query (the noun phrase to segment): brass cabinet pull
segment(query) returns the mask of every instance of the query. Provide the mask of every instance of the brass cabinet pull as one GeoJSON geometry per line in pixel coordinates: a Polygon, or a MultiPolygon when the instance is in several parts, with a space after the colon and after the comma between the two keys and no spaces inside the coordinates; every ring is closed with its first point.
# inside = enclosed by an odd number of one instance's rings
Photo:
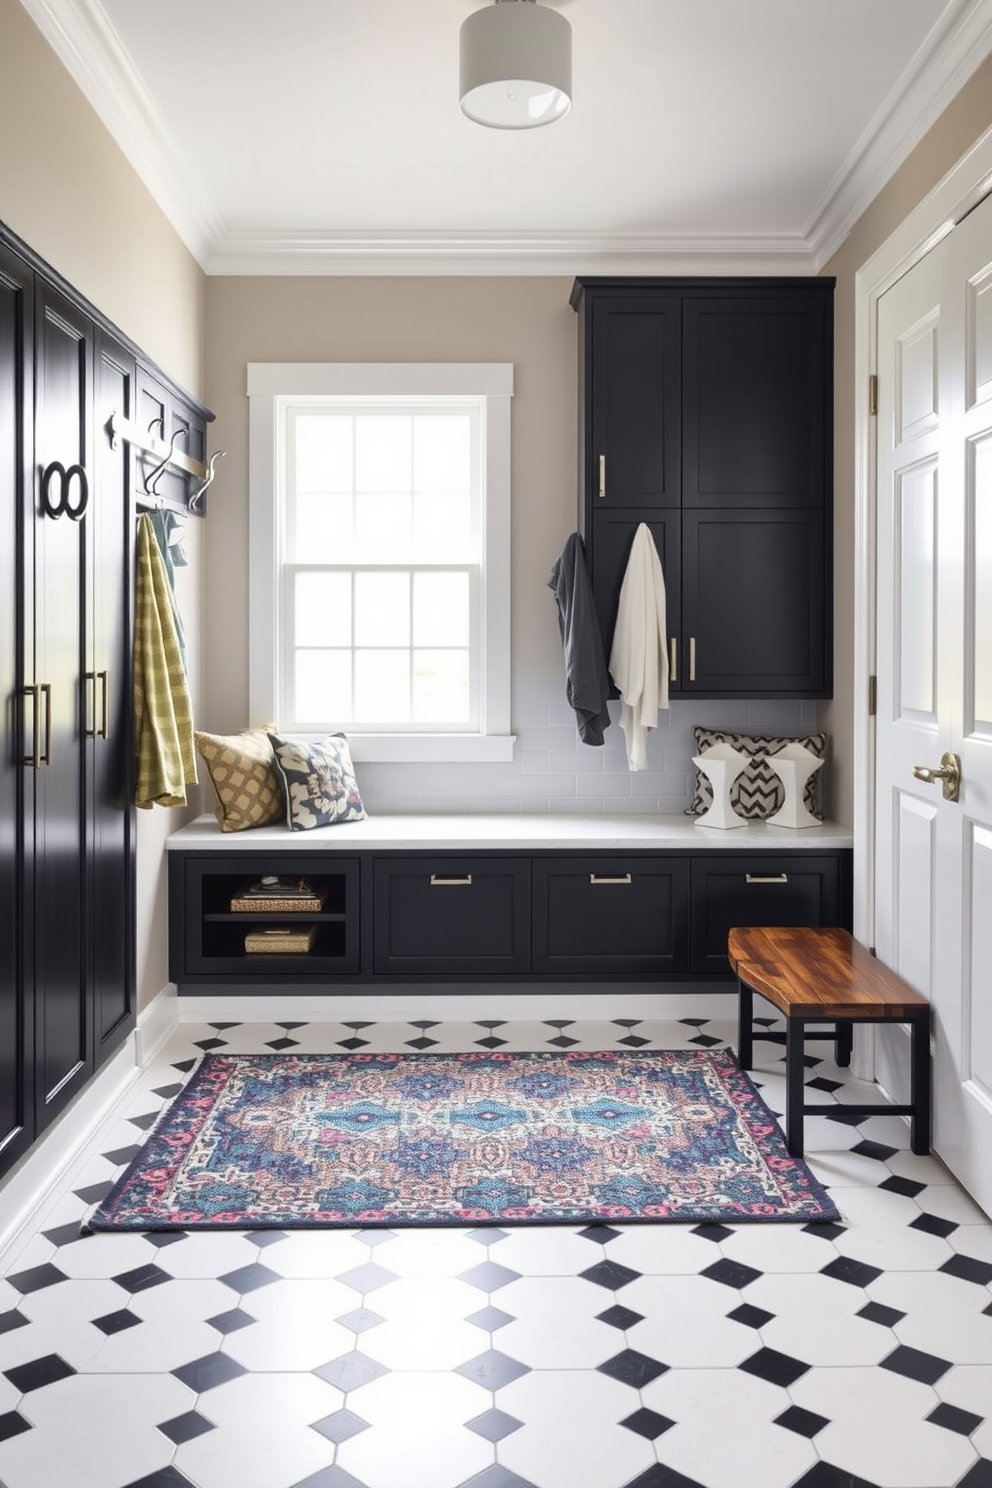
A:
{"type": "Polygon", "coordinates": [[[449,877],[439,876],[432,873],[430,876],[430,886],[471,886],[472,882],[472,874],[456,877],[449,877]]]}
{"type": "Polygon", "coordinates": [[[689,638],[689,678],[690,682],[696,681],[696,640],[694,636],[689,638]]]}
{"type": "Polygon", "coordinates": [[[89,707],[89,696],[87,700],[87,718],[92,717],[92,726],[87,725],[85,732],[87,737],[104,739],[108,739],[108,698],[109,682],[108,671],[85,673],[86,684],[92,684],[92,714],[89,707]],[[98,683],[101,690],[101,724],[97,726],[97,704],[96,691],[98,683]]]}
{"type": "Polygon", "coordinates": [[[22,755],[22,763],[38,770],[41,765],[40,739],[41,735],[40,704],[40,693],[37,684],[26,686],[22,689],[23,696],[32,700],[32,753],[22,755]]]}
{"type": "Polygon", "coordinates": [[[758,875],[746,873],[745,880],[747,884],[788,884],[788,874],[782,873],[775,875],[758,875]]]}
{"type": "Polygon", "coordinates": [[[678,679],[677,660],[678,656],[677,637],[671,637],[669,642],[670,652],[670,682],[675,683],[678,679]]]}
{"type": "Polygon", "coordinates": [[[599,490],[598,494],[600,499],[604,499],[606,494],[606,456],[602,454],[599,457],[599,490]]]}
{"type": "Polygon", "coordinates": [[[101,717],[102,721],[98,735],[102,740],[107,740],[109,736],[109,673],[106,669],[97,673],[97,680],[101,683],[102,699],[101,717]]]}
{"type": "Polygon", "coordinates": [[[589,873],[589,881],[591,885],[630,885],[632,882],[632,876],[629,872],[623,875],[616,876],[598,875],[594,873],[589,873]]]}

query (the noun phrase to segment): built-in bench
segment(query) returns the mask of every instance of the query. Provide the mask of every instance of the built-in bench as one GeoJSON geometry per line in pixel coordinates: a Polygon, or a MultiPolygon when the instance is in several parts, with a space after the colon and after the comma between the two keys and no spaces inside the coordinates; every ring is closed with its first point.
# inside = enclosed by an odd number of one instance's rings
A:
{"type": "Polygon", "coordinates": [[[925,998],[875,957],[843,928],[733,927],[728,934],[728,958],[739,987],[738,1057],[743,1070],[753,1067],[753,1039],[784,1039],[786,1051],[786,1137],[789,1154],[803,1156],[803,1116],[824,1113],[824,1106],[804,1103],[804,1047],[807,1038],[828,1038],[835,1041],[837,1062],[843,1066],[850,1062],[853,1023],[907,1022],[911,1030],[911,1087],[909,1104],[844,1104],[845,1112],[852,1115],[897,1114],[911,1116],[911,1150],[922,1155],[930,1150],[930,1006],[925,998]],[[785,1036],[754,1026],[753,996],[756,991],[786,1017],[785,1036]],[[834,1023],[833,1031],[809,1030],[808,1024],[834,1023]]]}

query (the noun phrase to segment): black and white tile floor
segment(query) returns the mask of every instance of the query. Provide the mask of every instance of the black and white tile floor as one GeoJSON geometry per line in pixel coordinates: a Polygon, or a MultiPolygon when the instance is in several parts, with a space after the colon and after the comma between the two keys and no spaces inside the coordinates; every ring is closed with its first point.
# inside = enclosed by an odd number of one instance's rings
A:
{"type": "MultiPolygon", "coordinates": [[[[590,1488],[992,1488],[992,1226],[935,1159],[912,1156],[900,1118],[845,1119],[844,1105],[865,1098],[864,1088],[828,1061],[809,1057],[809,1091],[828,1116],[807,1118],[807,1158],[840,1207],[842,1224],[223,1233],[79,1236],[80,1220],[126,1163],[201,1051],[404,1049],[711,1046],[733,1035],[720,1023],[562,1020],[553,1023],[184,1025],[13,1254],[5,1255],[0,1283],[0,1484],[8,1488],[590,1488]]],[[[783,1109],[781,1048],[760,1044],[756,1077],[773,1109],[783,1109]]]]}

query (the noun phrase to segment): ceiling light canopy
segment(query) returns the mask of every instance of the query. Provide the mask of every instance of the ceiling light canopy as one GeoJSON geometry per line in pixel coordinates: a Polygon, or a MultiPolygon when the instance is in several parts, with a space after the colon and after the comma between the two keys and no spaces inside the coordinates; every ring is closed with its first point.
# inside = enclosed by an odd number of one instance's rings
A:
{"type": "Polygon", "coordinates": [[[480,124],[497,129],[527,129],[551,123],[567,114],[571,106],[571,28],[565,17],[533,0],[494,0],[493,4],[468,16],[460,28],[460,107],[467,117],[480,124]]]}

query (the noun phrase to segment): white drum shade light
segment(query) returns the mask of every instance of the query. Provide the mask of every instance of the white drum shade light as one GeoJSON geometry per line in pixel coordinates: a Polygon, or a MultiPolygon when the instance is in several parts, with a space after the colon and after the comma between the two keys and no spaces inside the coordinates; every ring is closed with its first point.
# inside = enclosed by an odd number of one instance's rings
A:
{"type": "Polygon", "coordinates": [[[493,4],[468,16],[460,28],[460,107],[467,117],[480,124],[497,129],[525,129],[544,125],[566,116],[571,106],[571,28],[565,17],[533,0],[494,0],[493,4]]]}

